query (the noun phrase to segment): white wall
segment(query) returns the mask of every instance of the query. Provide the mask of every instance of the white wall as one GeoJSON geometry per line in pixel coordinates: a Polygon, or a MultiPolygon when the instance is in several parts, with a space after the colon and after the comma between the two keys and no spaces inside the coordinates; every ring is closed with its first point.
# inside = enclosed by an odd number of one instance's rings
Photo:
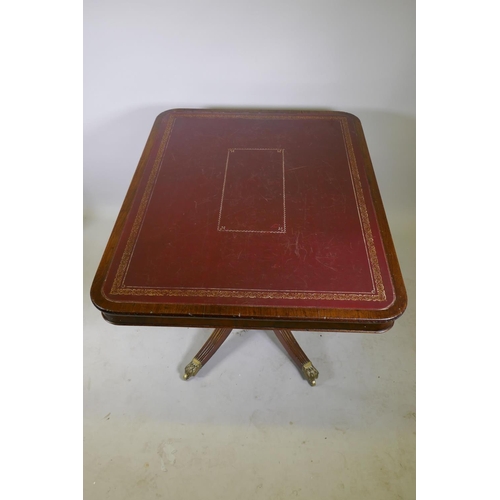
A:
{"type": "Polygon", "coordinates": [[[161,111],[177,107],[216,107],[317,108],[347,111],[356,114],[362,121],[389,218],[401,213],[413,214],[415,202],[415,2],[400,0],[310,0],[242,1],[232,0],[192,1],[150,0],[84,0],[84,200],[86,213],[107,208],[118,211],[154,120],[161,111]]]}

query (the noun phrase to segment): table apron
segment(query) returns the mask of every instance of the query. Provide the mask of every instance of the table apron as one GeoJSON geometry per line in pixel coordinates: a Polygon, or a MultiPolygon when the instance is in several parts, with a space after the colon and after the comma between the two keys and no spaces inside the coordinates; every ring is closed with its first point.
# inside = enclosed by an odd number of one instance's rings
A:
{"type": "Polygon", "coordinates": [[[111,314],[102,312],[103,318],[110,323],[117,325],[150,326],[179,327],[216,328],[227,327],[237,329],[256,329],[263,330],[279,328],[307,331],[327,331],[381,333],[390,329],[394,325],[394,320],[384,321],[337,321],[311,320],[303,321],[295,319],[279,319],[237,318],[180,317],[168,317],[144,315],[111,314]]]}

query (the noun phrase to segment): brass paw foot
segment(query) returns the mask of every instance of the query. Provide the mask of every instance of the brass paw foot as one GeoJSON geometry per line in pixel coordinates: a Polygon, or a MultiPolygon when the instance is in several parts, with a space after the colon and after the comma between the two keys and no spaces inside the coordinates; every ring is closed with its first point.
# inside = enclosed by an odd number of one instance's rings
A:
{"type": "Polygon", "coordinates": [[[304,375],[312,387],[316,385],[316,379],[318,378],[319,374],[318,370],[314,367],[310,361],[309,361],[302,366],[302,371],[304,375]]]}
{"type": "Polygon", "coordinates": [[[185,372],[183,377],[185,381],[191,377],[194,377],[199,371],[202,367],[201,363],[198,359],[194,358],[193,359],[185,368],[185,372]]]}

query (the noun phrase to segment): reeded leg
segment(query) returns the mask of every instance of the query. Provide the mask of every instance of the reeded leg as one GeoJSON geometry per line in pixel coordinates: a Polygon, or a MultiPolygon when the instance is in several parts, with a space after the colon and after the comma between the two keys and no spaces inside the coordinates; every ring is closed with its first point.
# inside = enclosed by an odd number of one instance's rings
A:
{"type": "Polygon", "coordinates": [[[199,371],[209,360],[215,353],[226,339],[232,330],[232,328],[216,328],[214,331],[206,342],[190,363],[185,368],[184,380],[186,380],[196,375],[199,371]]]}
{"type": "Polygon", "coordinates": [[[274,332],[281,343],[294,362],[302,372],[312,387],[315,386],[319,373],[308,358],[298,343],[290,330],[286,329],[275,329],[274,332]]]}

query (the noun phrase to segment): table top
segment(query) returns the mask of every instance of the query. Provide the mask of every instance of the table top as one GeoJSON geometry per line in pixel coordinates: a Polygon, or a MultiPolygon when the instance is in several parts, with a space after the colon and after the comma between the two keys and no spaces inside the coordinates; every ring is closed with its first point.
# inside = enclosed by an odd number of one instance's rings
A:
{"type": "Polygon", "coordinates": [[[90,297],[106,319],[117,324],[165,325],[379,331],[388,329],[406,307],[406,293],[360,121],[354,115],[339,112],[180,110],[165,111],[157,117],[94,280],[90,297]]]}

